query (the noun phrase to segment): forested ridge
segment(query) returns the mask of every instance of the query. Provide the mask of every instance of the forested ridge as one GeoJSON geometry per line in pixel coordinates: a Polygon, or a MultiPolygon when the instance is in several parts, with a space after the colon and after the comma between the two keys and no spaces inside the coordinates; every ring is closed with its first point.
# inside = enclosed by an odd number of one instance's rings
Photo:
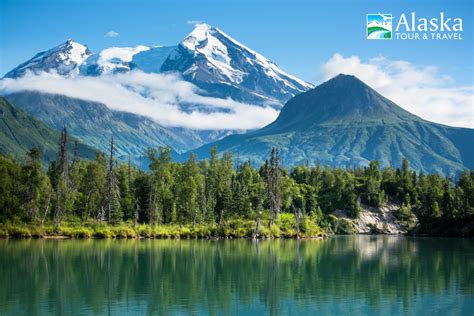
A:
{"type": "MultiPolygon", "coordinates": [[[[333,231],[334,211],[341,208],[352,217],[357,217],[362,204],[377,207],[391,200],[401,205],[397,215],[402,221],[415,214],[419,220],[418,232],[442,234],[472,221],[474,216],[474,172],[467,170],[454,179],[435,174],[411,171],[406,159],[399,168],[380,168],[378,161],[372,161],[367,167],[350,169],[303,165],[287,169],[282,167],[277,148],[272,150],[267,161],[257,168],[248,161],[236,161],[229,152],[219,156],[215,148],[211,149],[210,158],[199,162],[192,153],[186,163],[173,162],[171,148],[148,149],[149,171],[143,171],[130,164],[117,164],[113,139],[108,154],[98,152],[94,160],[80,160],[77,151],[68,152],[66,129],[61,134],[57,158],[44,170],[39,149],[33,147],[21,163],[9,156],[0,156],[0,234],[4,236],[31,236],[60,235],[82,237],[197,237],[201,238],[222,237],[309,237],[322,236],[333,231]]],[[[472,235],[472,229],[461,233],[472,235]]]]}

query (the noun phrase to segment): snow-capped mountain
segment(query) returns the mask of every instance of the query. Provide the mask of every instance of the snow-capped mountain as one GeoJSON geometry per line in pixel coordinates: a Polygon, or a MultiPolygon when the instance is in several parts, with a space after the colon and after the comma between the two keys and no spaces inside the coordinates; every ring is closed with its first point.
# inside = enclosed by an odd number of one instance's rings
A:
{"type": "Polygon", "coordinates": [[[149,73],[159,73],[162,65],[167,58],[173,50],[175,50],[177,46],[154,46],[149,49],[141,52],[134,55],[132,59],[132,65],[138,69],[144,72],[149,73]]]}
{"type": "Polygon", "coordinates": [[[206,24],[198,24],[195,28],[178,46],[168,57],[161,68],[161,72],[180,72],[186,80],[190,81],[217,97],[230,97],[240,101],[264,104],[272,104],[279,108],[286,101],[297,94],[311,89],[313,85],[288,74],[282,70],[275,64],[263,56],[235,40],[217,28],[212,27],[206,24]]]}
{"type": "Polygon", "coordinates": [[[55,71],[59,74],[67,77],[77,75],[79,72],[79,67],[91,54],[91,53],[87,46],[78,43],[70,39],[60,45],[49,50],[38,53],[31,59],[21,64],[6,74],[5,77],[11,78],[15,78],[23,76],[28,71],[35,73],[55,71]]]}
{"type": "Polygon", "coordinates": [[[370,28],[371,27],[378,27],[383,28],[387,30],[391,30],[391,25],[390,21],[380,21],[374,20],[370,22],[369,22],[367,26],[370,28]]]}
{"type": "Polygon", "coordinates": [[[84,61],[84,62],[80,67],[80,75],[97,75],[104,74],[121,73],[130,71],[132,67],[131,62],[134,55],[143,51],[149,50],[151,48],[142,45],[135,47],[114,47],[105,49],[98,53],[94,54],[84,61]]]}
{"type": "Polygon", "coordinates": [[[171,72],[178,72],[187,80],[195,84],[202,89],[205,94],[221,98],[232,98],[239,101],[263,105],[271,105],[278,109],[289,99],[295,95],[311,89],[312,85],[286,73],[275,64],[260,54],[243,45],[220,30],[205,24],[199,24],[178,46],[162,46],[110,47],[92,55],[86,46],[70,40],[52,49],[37,54],[33,58],[17,67],[5,75],[5,77],[16,78],[23,76],[27,70],[37,73],[42,71],[55,72],[66,77],[79,76],[97,76],[109,74],[128,72],[135,69],[148,73],[171,72]]]}
{"type": "Polygon", "coordinates": [[[177,46],[167,47],[157,46],[149,47],[141,45],[134,47],[113,47],[105,49],[96,54],[91,55],[80,67],[80,75],[87,75],[96,76],[104,74],[124,73],[132,70],[133,69],[139,69],[147,73],[156,73],[160,71],[161,66],[170,53],[177,46]]]}

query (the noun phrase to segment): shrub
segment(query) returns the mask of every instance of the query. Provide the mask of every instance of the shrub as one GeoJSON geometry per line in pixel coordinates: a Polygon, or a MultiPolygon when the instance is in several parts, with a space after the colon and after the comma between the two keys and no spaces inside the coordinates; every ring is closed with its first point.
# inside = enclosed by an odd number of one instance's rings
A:
{"type": "Polygon", "coordinates": [[[303,219],[300,226],[301,230],[301,236],[304,237],[321,237],[326,235],[324,231],[322,229],[317,223],[317,218],[314,216],[310,216],[303,219]]]}
{"type": "Polygon", "coordinates": [[[116,238],[134,238],[136,237],[136,233],[131,227],[122,225],[123,226],[114,227],[113,231],[116,238]]]}
{"type": "Polygon", "coordinates": [[[276,221],[276,223],[281,230],[284,231],[289,231],[295,229],[296,225],[295,216],[292,214],[286,213],[281,213],[276,221]]]}
{"type": "Polygon", "coordinates": [[[193,237],[198,238],[209,238],[212,236],[213,232],[213,228],[212,226],[200,225],[201,226],[196,226],[193,230],[192,235],[193,233],[193,237]]]}
{"type": "Polygon", "coordinates": [[[8,236],[8,231],[6,229],[2,228],[0,230],[0,238],[8,238],[9,234],[8,236]]]}
{"type": "Polygon", "coordinates": [[[93,234],[92,230],[86,227],[75,227],[66,226],[62,227],[58,227],[56,231],[56,235],[67,236],[67,237],[76,238],[91,238],[93,234]]]}
{"type": "Polygon", "coordinates": [[[181,229],[179,231],[179,237],[182,238],[190,238],[192,236],[191,229],[187,227],[181,227],[181,229]]]}
{"type": "Polygon", "coordinates": [[[56,236],[58,233],[57,229],[53,226],[43,226],[42,230],[44,234],[44,236],[56,236]]]}
{"type": "Polygon", "coordinates": [[[107,227],[101,226],[99,228],[98,226],[94,232],[94,237],[99,238],[111,238],[115,237],[115,235],[113,231],[107,227]]]}
{"type": "Polygon", "coordinates": [[[12,237],[21,238],[27,238],[31,237],[31,234],[28,228],[24,227],[20,227],[14,226],[15,227],[10,227],[8,230],[8,235],[12,237]]]}
{"type": "Polygon", "coordinates": [[[44,229],[42,227],[36,226],[34,226],[30,228],[30,230],[31,236],[37,238],[41,238],[45,236],[46,235],[44,229]]]}
{"type": "Polygon", "coordinates": [[[136,230],[138,234],[139,237],[147,238],[151,238],[152,234],[153,236],[154,234],[150,226],[144,225],[138,225],[136,228],[136,230]]]}
{"type": "Polygon", "coordinates": [[[81,238],[91,238],[93,234],[93,231],[89,228],[85,227],[82,227],[74,229],[74,237],[81,238]]]}
{"type": "Polygon", "coordinates": [[[279,238],[281,234],[281,232],[280,228],[276,225],[271,225],[270,230],[270,236],[275,238],[279,238]]]}
{"type": "Polygon", "coordinates": [[[169,227],[161,226],[157,226],[153,231],[153,237],[163,239],[170,238],[171,234],[171,231],[169,227]]]}
{"type": "Polygon", "coordinates": [[[356,231],[355,227],[352,221],[349,220],[345,218],[343,218],[339,220],[339,228],[337,232],[334,233],[343,234],[354,234],[356,231]]]}
{"type": "Polygon", "coordinates": [[[269,238],[271,237],[271,233],[270,229],[266,226],[261,225],[259,229],[259,235],[263,238],[269,238]]]}

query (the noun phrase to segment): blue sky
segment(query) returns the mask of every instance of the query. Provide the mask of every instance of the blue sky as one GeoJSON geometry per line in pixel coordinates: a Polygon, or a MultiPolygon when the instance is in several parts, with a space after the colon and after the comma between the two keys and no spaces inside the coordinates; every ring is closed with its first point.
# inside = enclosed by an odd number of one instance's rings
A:
{"type": "Polygon", "coordinates": [[[458,85],[473,85],[473,41],[472,37],[473,1],[363,1],[297,1],[202,1],[151,1],[99,0],[95,1],[25,0],[0,0],[0,71],[2,75],[20,63],[30,58],[36,53],[57,45],[69,37],[86,45],[94,52],[110,46],[159,45],[172,45],[177,43],[194,28],[188,21],[199,20],[220,28],[228,34],[272,60],[288,72],[314,83],[322,81],[321,66],[337,52],[345,56],[357,55],[362,61],[381,55],[391,60],[404,60],[416,65],[437,65],[441,73],[451,76],[458,85]],[[447,16],[463,18],[464,24],[463,41],[370,41],[366,39],[365,19],[367,13],[392,13],[394,17],[415,11],[418,16],[436,16],[443,10],[447,16]],[[118,37],[108,38],[103,35],[112,30],[119,33],[118,37]]]}
{"type": "MultiPolygon", "coordinates": [[[[384,21],[384,17],[380,14],[368,14],[367,18],[368,20],[368,22],[376,20],[375,21],[381,22],[384,21]]],[[[384,15],[386,18],[388,17],[384,15]]]]}

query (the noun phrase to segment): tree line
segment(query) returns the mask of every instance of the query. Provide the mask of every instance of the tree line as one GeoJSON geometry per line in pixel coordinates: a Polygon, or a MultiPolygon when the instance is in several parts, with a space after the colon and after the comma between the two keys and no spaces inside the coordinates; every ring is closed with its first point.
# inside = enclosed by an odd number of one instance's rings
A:
{"type": "Polygon", "coordinates": [[[427,174],[411,170],[406,158],[400,168],[381,168],[378,161],[371,161],[368,166],[349,169],[306,164],[289,169],[282,168],[277,148],[272,149],[268,161],[256,168],[248,161],[236,163],[230,153],[224,153],[220,156],[215,148],[211,149],[209,160],[198,161],[192,153],[186,162],[180,163],[173,161],[171,148],[148,149],[149,171],[144,171],[130,164],[119,164],[116,159],[113,138],[108,153],[98,152],[94,160],[80,160],[76,149],[70,154],[67,149],[67,132],[65,128],[61,134],[57,160],[51,162],[46,172],[42,166],[40,149],[32,148],[22,164],[10,156],[0,156],[0,222],[15,220],[23,222],[43,223],[48,222],[60,225],[66,220],[95,221],[115,225],[123,222],[144,223],[152,225],[169,224],[210,224],[221,225],[231,217],[256,220],[258,226],[261,220],[267,220],[270,226],[281,213],[293,213],[297,222],[310,214],[323,228],[327,222],[327,216],[337,209],[345,210],[349,216],[356,217],[361,210],[361,204],[377,207],[389,201],[401,204],[399,217],[407,217],[414,213],[421,223],[432,223],[443,219],[458,220],[472,219],[474,215],[474,171],[465,170],[455,179],[436,174],[427,174]]]}

